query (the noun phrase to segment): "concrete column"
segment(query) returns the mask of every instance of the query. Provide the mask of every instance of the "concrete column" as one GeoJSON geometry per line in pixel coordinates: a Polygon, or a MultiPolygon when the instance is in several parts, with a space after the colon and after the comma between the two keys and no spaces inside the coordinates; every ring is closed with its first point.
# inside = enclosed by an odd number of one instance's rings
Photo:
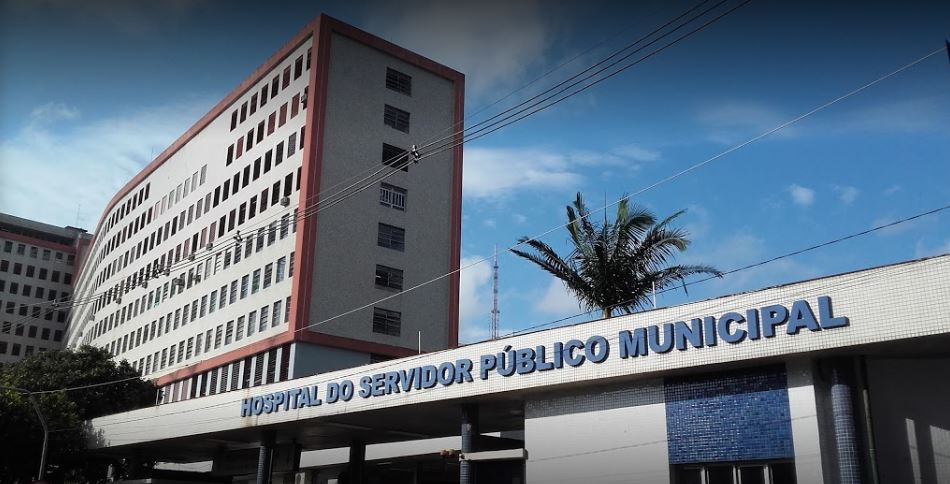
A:
{"type": "Polygon", "coordinates": [[[859,436],[856,430],[852,394],[852,385],[842,363],[832,364],[831,373],[831,388],[830,392],[836,452],[838,459],[839,484],[861,484],[862,480],[858,442],[859,436]]]}
{"type": "Polygon", "coordinates": [[[353,441],[350,446],[349,451],[349,458],[347,474],[348,474],[348,484],[363,484],[365,479],[365,464],[366,444],[361,441],[353,441]]]}
{"type": "Polygon", "coordinates": [[[256,483],[259,484],[270,484],[272,473],[272,462],[274,447],[274,441],[273,436],[267,435],[262,440],[259,452],[259,456],[256,483]]]}
{"type": "Polygon", "coordinates": [[[466,454],[474,451],[474,440],[479,433],[479,428],[478,409],[477,405],[463,405],[461,417],[461,453],[463,458],[460,462],[460,484],[475,484],[475,474],[474,463],[464,459],[466,454]]]}

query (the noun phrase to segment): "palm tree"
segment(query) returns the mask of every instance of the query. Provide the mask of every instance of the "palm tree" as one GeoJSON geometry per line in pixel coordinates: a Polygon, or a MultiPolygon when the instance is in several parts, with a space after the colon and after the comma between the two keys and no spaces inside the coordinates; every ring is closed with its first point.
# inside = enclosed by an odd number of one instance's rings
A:
{"type": "Polygon", "coordinates": [[[676,254],[686,250],[690,242],[684,229],[670,227],[671,223],[686,211],[681,210],[657,223],[655,215],[645,208],[629,204],[626,197],[618,203],[614,224],[604,220],[603,224],[594,223],[579,191],[573,204],[566,207],[569,233],[573,249],[566,259],[561,257],[548,245],[540,241],[523,237],[518,241],[534,249],[530,252],[512,249],[515,254],[532,262],[564,282],[567,287],[589,310],[600,309],[604,318],[611,318],[615,309],[625,314],[649,307],[652,291],[679,284],[685,289],[685,278],[697,274],[712,274],[721,277],[721,272],[711,266],[670,264],[676,254]]]}

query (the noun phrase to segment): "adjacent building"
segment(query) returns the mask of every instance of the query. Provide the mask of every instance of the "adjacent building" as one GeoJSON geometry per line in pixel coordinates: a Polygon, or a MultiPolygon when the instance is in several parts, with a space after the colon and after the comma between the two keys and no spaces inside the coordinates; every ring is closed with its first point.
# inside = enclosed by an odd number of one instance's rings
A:
{"type": "Polygon", "coordinates": [[[62,349],[78,260],[89,242],[90,237],[85,230],[71,226],[59,227],[0,213],[0,305],[0,363],[15,362],[39,352],[62,349]]]}
{"type": "Polygon", "coordinates": [[[458,273],[461,195],[461,147],[413,163],[406,151],[415,144],[444,136],[461,123],[464,76],[460,73],[324,15],[312,21],[127,184],[107,204],[76,282],[76,303],[67,334],[69,345],[90,344],[109,349],[117,359],[124,359],[161,387],[160,402],[185,400],[408,355],[455,347],[458,339],[458,273]],[[403,295],[401,290],[449,272],[450,276],[403,295]]]}

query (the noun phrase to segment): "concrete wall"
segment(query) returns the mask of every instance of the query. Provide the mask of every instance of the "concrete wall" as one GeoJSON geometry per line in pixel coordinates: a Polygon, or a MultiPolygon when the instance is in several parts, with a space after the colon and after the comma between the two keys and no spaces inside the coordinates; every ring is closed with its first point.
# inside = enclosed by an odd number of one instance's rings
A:
{"type": "Polygon", "coordinates": [[[950,373],[950,358],[923,358],[919,359],[867,359],[867,377],[879,476],[882,483],[942,484],[950,482],[950,385],[947,380],[950,373]]]}
{"type": "MultiPolygon", "coordinates": [[[[313,271],[311,322],[321,321],[393,294],[395,290],[376,288],[375,267],[379,264],[403,270],[405,289],[450,271],[450,237],[453,163],[450,151],[410,166],[408,172],[399,171],[384,181],[408,190],[406,210],[402,211],[380,205],[378,184],[318,215],[316,254],[313,271]],[[405,228],[405,252],[377,246],[378,222],[405,228]]],[[[382,167],[382,144],[386,143],[403,148],[444,134],[454,119],[454,90],[451,82],[348,38],[335,34],[331,36],[322,170],[320,191],[334,192],[354,177],[382,167]],[[410,112],[410,128],[408,134],[383,124],[383,115],[386,104],[410,112]],[[412,96],[406,95],[385,87],[387,66],[412,76],[412,96]]],[[[448,333],[448,278],[412,292],[378,304],[380,308],[402,312],[402,328],[399,337],[372,332],[373,308],[368,308],[320,325],[314,331],[416,349],[418,332],[422,331],[422,349],[428,351],[446,348],[448,333]]]]}
{"type": "Polygon", "coordinates": [[[594,392],[530,400],[526,402],[525,419],[525,447],[528,453],[526,466],[527,482],[561,483],[596,482],[600,484],[621,483],[659,484],[669,481],[666,419],[663,382],[658,379],[618,387],[613,387],[594,392]]]}
{"type": "Polygon", "coordinates": [[[823,482],[822,457],[817,409],[816,392],[813,377],[812,363],[806,359],[787,362],[786,367],[788,387],[789,413],[792,430],[796,475],[798,482],[802,484],[823,482]]]}
{"type": "Polygon", "coordinates": [[[337,348],[305,343],[294,343],[292,353],[293,354],[290,369],[290,378],[297,378],[345,368],[350,368],[368,364],[370,359],[368,354],[364,353],[337,348]]]}

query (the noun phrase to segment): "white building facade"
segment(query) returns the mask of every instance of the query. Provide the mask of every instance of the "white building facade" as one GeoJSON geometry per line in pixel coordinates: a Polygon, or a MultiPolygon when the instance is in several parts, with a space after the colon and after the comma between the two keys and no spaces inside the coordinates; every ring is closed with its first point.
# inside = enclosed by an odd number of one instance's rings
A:
{"type": "Polygon", "coordinates": [[[458,269],[460,227],[461,149],[451,150],[410,166],[405,152],[412,144],[437,136],[461,120],[463,75],[331,18],[322,15],[310,23],[115,195],[102,215],[97,232],[77,278],[75,301],[67,337],[70,345],[91,344],[109,349],[117,359],[125,359],[162,388],[159,403],[180,401],[397,357],[458,346],[458,275],[376,305],[371,303],[431,277],[458,269]],[[364,178],[375,172],[388,177],[364,178]]]}

